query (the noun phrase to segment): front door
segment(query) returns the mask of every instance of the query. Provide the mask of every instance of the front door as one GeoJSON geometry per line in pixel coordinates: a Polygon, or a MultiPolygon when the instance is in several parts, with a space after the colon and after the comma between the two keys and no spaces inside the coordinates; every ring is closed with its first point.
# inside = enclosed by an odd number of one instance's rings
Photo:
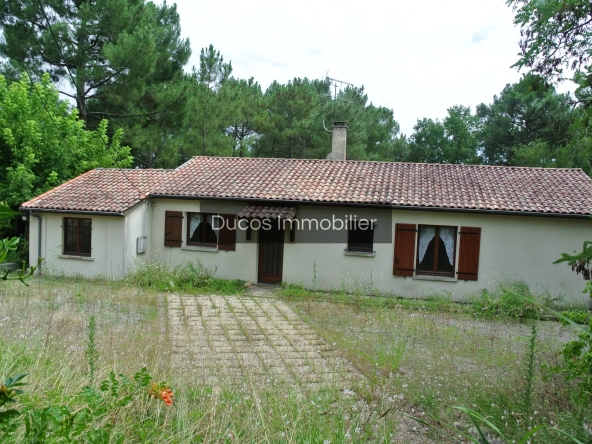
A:
{"type": "Polygon", "coordinates": [[[279,284],[282,280],[284,241],[284,230],[275,224],[270,224],[273,226],[267,230],[261,228],[258,233],[259,240],[258,283],[279,284]]]}

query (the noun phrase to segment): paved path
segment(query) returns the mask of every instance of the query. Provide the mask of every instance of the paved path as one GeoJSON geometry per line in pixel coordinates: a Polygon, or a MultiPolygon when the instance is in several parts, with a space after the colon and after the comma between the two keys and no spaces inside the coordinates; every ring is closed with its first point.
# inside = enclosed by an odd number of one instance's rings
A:
{"type": "Polygon", "coordinates": [[[167,295],[168,324],[167,333],[173,347],[172,351],[176,362],[202,377],[204,382],[215,385],[222,380],[235,380],[250,376],[257,382],[272,383],[282,381],[299,385],[313,386],[330,383],[342,387],[348,387],[355,383],[363,381],[363,376],[332,346],[323,339],[283,302],[276,299],[244,296],[191,296],[167,295]]]}

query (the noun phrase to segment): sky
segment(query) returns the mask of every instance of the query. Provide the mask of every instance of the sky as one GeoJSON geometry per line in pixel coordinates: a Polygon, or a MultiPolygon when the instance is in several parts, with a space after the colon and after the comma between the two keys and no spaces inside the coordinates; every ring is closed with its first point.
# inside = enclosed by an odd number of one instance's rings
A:
{"type": "Polygon", "coordinates": [[[400,1],[301,0],[288,2],[279,0],[175,0],[181,20],[182,35],[190,39],[193,54],[188,65],[198,67],[200,49],[211,44],[220,51],[225,62],[232,61],[234,76],[238,78],[254,78],[265,90],[273,80],[286,83],[296,77],[318,79],[328,76],[364,88],[373,105],[391,108],[403,134],[410,135],[417,120],[425,117],[442,119],[447,115],[447,108],[456,105],[470,106],[472,110],[480,103],[491,103],[494,95],[500,93],[506,84],[517,82],[521,74],[510,66],[518,60],[520,33],[513,23],[513,13],[503,0],[445,0],[400,1]]]}

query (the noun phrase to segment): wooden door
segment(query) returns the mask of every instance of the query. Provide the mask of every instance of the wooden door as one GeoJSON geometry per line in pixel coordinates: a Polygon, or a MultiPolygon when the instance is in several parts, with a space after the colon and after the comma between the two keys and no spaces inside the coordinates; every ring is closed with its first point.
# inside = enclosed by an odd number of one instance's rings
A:
{"type": "Polygon", "coordinates": [[[258,283],[279,284],[282,280],[284,243],[284,230],[277,227],[276,223],[268,230],[260,229],[258,234],[259,240],[258,283]]]}

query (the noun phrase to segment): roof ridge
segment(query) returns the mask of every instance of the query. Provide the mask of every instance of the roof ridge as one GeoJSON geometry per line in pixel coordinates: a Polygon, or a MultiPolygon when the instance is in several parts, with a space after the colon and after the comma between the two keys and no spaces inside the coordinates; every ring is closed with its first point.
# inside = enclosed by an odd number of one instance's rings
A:
{"type": "Polygon", "coordinates": [[[174,171],[174,169],[156,168],[108,168],[98,167],[89,171],[116,171],[137,172],[158,171],[167,172],[174,171]]]}
{"type": "Polygon", "coordinates": [[[451,168],[475,168],[498,169],[533,170],[556,171],[584,171],[580,168],[542,167],[515,166],[505,165],[469,164],[453,164],[441,163],[419,162],[402,162],[392,161],[360,160],[352,159],[342,160],[318,159],[296,158],[252,157],[211,156],[194,156],[175,169],[175,171],[189,164],[194,160],[205,159],[223,159],[235,161],[255,161],[266,160],[277,161],[300,162],[315,162],[333,164],[338,165],[359,163],[372,164],[379,164],[384,165],[388,164],[399,165],[407,165],[426,166],[430,167],[441,166],[451,168]]]}

